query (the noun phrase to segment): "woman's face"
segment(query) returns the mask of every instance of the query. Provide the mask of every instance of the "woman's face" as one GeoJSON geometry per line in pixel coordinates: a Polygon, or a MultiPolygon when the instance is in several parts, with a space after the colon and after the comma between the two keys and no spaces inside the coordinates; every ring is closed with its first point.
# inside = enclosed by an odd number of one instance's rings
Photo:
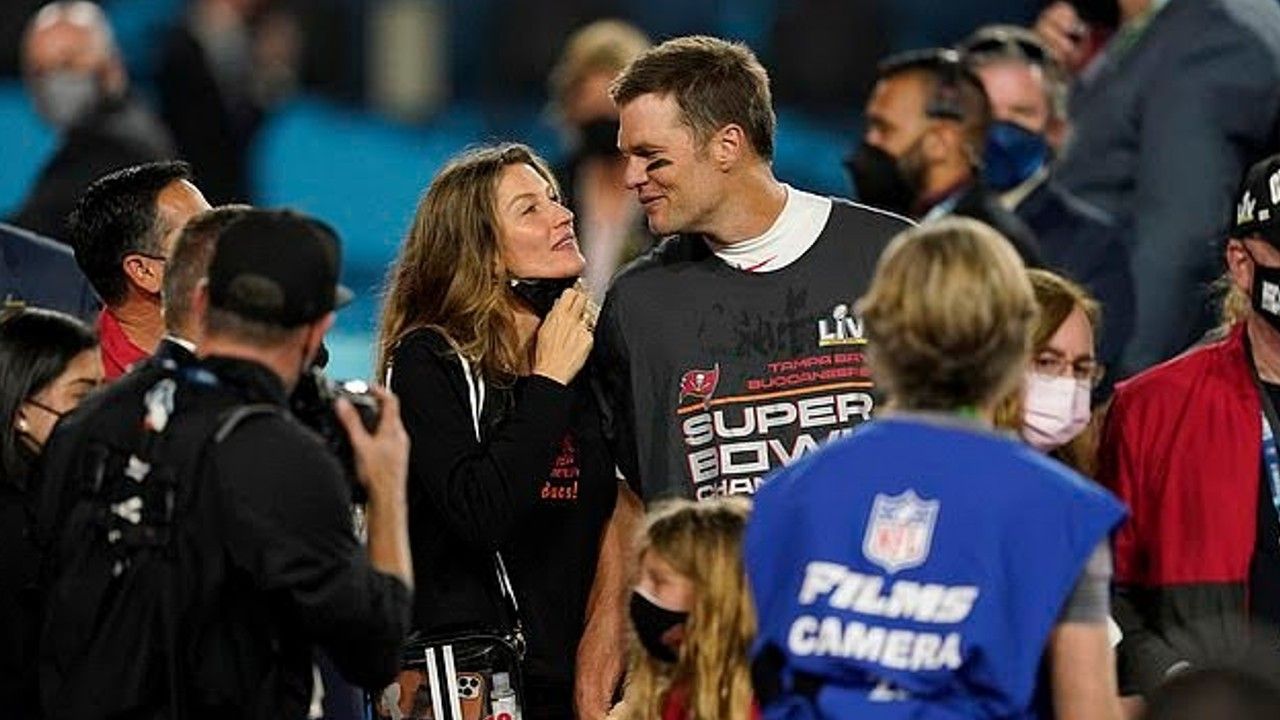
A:
{"type": "Polygon", "coordinates": [[[70,361],[64,371],[39,392],[30,396],[20,405],[16,421],[18,425],[19,435],[33,450],[38,450],[44,446],[60,417],[75,408],[86,395],[103,382],[103,371],[100,354],[97,348],[81,351],[70,361]]]}
{"type": "Polygon", "coordinates": [[[499,224],[499,248],[502,261],[511,277],[527,279],[555,279],[576,277],[582,274],[585,262],[577,243],[572,221],[574,215],[556,199],[553,187],[530,165],[519,163],[507,166],[500,175],[496,191],[497,212],[499,224]]]}
{"type": "Polygon", "coordinates": [[[1080,380],[1094,381],[1097,371],[1097,363],[1094,351],[1094,334],[1092,325],[1082,309],[1077,306],[1070,313],[1044,346],[1037,350],[1032,360],[1032,370],[1042,375],[1056,377],[1074,377],[1080,380]]]}

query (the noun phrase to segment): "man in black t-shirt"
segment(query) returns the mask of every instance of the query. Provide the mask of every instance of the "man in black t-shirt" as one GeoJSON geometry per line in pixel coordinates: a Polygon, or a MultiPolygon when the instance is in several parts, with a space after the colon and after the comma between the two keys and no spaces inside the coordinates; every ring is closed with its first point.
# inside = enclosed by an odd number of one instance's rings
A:
{"type": "MultiPolygon", "coordinates": [[[[619,273],[608,292],[597,329],[593,360],[599,380],[606,431],[622,474],[645,503],[666,497],[708,498],[716,495],[752,493],[767,473],[869,418],[875,405],[861,320],[852,310],[888,240],[911,223],[900,216],[796,190],[776,180],[771,169],[775,122],[767,73],[747,47],[708,37],[673,38],[641,54],[615,81],[609,91],[620,112],[619,147],[626,161],[626,183],[637,195],[651,231],[666,241],[619,273]]],[[[626,571],[641,503],[625,493],[604,539],[586,631],[579,647],[576,699],[580,718],[602,718],[622,667],[615,648],[623,644],[626,571]]]]}
{"type": "Polygon", "coordinates": [[[623,474],[645,501],[674,496],[702,499],[723,494],[751,494],[767,473],[869,418],[874,405],[861,321],[851,309],[869,279],[882,247],[910,221],[884,212],[799,191],[776,180],[771,169],[775,120],[765,71],[747,47],[701,36],[671,40],[638,57],[610,89],[620,111],[619,145],[627,159],[626,184],[636,191],[653,233],[671,238],[619,274],[607,296],[595,344],[611,435],[623,474]]]}

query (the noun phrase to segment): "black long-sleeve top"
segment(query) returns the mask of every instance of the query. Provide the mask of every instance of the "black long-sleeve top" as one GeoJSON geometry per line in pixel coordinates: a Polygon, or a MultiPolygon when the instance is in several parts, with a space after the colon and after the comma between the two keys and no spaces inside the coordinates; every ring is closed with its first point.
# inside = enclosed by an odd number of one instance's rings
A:
{"type": "Polygon", "coordinates": [[[476,439],[468,385],[458,356],[439,332],[422,328],[404,337],[392,355],[390,388],[400,396],[403,420],[412,442],[409,485],[410,531],[417,586],[414,617],[416,629],[428,634],[460,630],[509,629],[495,576],[493,552],[500,549],[514,585],[528,644],[525,673],[528,683],[566,686],[571,681],[575,648],[581,633],[587,596],[593,579],[600,535],[616,498],[615,472],[600,431],[599,415],[585,378],[580,377],[567,387],[539,375],[520,378],[508,389],[487,384],[480,422],[482,441],[476,439]]]}

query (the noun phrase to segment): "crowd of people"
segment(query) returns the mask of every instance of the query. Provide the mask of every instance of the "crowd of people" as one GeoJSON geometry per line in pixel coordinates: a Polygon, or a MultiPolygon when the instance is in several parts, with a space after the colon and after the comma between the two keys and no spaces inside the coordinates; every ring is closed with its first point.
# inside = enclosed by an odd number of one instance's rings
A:
{"type": "MultiPolygon", "coordinates": [[[[651,42],[619,21],[593,23],[571,37],[553,76],[554,105],[576,152],[556,170],[528,145],[504,141],[460,150],[427,186],[384,284],[370,383],[336,383],[325,376],[325,334],[353,293],[342,285],[342,239],[321,217],[231,203],[242,174],[208,175],[184,161],[118,156],[102,167],[54,158],[86,186],[51,183],[34,196],[58,224],[2,230],[8,296],[0,327],[0,716],[19,718],[409,718],[421,720],[1002,717],[1119,718],[1276,717],[1280,709],[1280,98],[1280,7],[1270,0],[1124,0],[1047,6],[1035,27],[985,26],[957,45],[885,57],[866,103],[866,136],[847,164],[859,202],[806,192],[773,175],[776,121],[768,72],[747,45],[701,35],[651,42]]],[[[87,2],[55,2],[36,13],[27,32],[32,90],[72,144],[107,145],[77,128],[132,112],[105,18],[87,2]]],[[[193,17],[189,43],[208,42],[218,2],[193,17]]]]}

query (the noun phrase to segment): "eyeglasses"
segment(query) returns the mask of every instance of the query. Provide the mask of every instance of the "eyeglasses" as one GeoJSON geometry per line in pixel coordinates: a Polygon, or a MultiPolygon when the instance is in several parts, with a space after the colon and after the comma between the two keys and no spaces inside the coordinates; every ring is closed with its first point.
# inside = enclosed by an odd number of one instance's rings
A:
{"type": "Polygon", "coordinates": [[[1082,358],[1072,362],[1060,355],[1052,353],[1041,353],[1033,358],[1031,362],[1032,369],[1038,374],[1055,377],[1064,377],[1069,376],[1081,382],[1087,382],[1092,386],[1096,386],[1101,380],[1105,373],[1105,368],[1095,360],[1091,358],[1082,358]]]}

